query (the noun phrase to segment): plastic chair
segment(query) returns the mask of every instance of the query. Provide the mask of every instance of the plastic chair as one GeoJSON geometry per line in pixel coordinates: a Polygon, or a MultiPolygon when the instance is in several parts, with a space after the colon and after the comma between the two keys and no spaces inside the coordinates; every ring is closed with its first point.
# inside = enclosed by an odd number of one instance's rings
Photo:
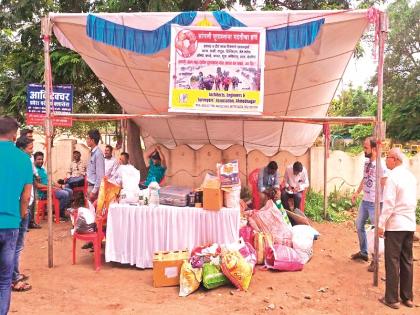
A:
{"type": "MultiPolygon", "coordinates": [[[[106,219],[108,208],[103,215],[97,215],[96,218],[97,231],[93,233],[84,234],[80,234],[74,231],[73,237],[72,256],[72,261],[73,265],[76,264],[76,240],[78,239],[87,242],[92,242],[94,251],[94,262],[95,270],[99,272],[101,265],[101,248],[102,240],[106,237],[103,230],[104,222],[106,219]]],[[[77,213],[75,216],[75,223],[77,220],[77,213]]]]}
{"type": "MultiPolygon", "coordinates": [[[[42,216],[43,221],[44,219],[47,206],[47,199],[39,199],[37,203],[37,207],[36,212],[35,221],[38,225],[40,222],[40,217],[42,216]]],[[[60,210],[59,201],[56,197],[55,195],[55,191],[53,188],[52,201],[55,213],[55,223],[59,223],[60,214],[60,210]]],[[[47,188],[39,188],[41,189],[37,189],[42,192],[47,193],[47,188]]]]}
{"type": "Polygon", "coordinates": [[[249,174],[248,181],[251,187],[252,193],[253,205],[254,209],[260,209],[260,197],[258,189],[258,180],[260,169],[259,170],[258,168],[254,170],[249,174]]]}
{"type": "Polygon", "coordinates": [[[84,197],[85,208],[86,207],[88,207],[87,193],[88,189],[88,184],[87,177],[85,174],[84,179],[84,185],[79,187],[76,187],[72,188],[73,192],[73,194],[77,192],[82,192],[84,197]]]}
{"type": "MultiPolygon", "coordinates": [[[[93,233],[84,234],[80,234],[75,231],[73,235],[72,258],[72,263],[76,265],[76,240],[78,239],[87,242],[92,242],[94,250],[94,260],[95,270],[99,272],[101,265],[101,247],[102,241],[105,237],[104,231],[104,227],[106,223],[109,205],[113,199],[105,201],[101,207],[103,209],[96,209],[96,219],[97,231],[93,233]]],[[[105,176],[101,184],[100,192],[101,196],[98,196],[98,200],[102,198],[102,194],[106,194],[108,186],[113,184],[109,183],[105,176]]],[[[75,215],[74,222],[77,222],[77,212],[75,215]]]]}

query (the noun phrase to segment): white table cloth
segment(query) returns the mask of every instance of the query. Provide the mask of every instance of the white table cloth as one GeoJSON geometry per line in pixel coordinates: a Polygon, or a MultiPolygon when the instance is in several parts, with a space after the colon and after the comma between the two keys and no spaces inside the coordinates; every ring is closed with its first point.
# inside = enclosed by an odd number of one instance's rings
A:
{"type": "Polygon", "coordinates": [[[123,204],[112,204],[109,209],[107,223],[105,256],[106,262],[112,261],[134,265],[140,268],[151,268],[153,265],[152,261],[154,252],[159,251],[179,250],[186,249],[192,250],[196,246],[215,242],[220,244],[233,242],[239,238],[240,214],[239,208],[223,208],[219,211],[210,211],[199,208],[166,206],[161,204],[157,207],[147,206],[138,206],[123,204]]]}

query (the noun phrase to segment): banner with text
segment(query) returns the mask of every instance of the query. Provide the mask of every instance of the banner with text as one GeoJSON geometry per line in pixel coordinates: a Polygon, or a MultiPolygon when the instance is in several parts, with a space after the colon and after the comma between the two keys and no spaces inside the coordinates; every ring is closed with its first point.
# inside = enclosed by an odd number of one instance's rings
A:
{"type": "MultiPolygon", "coordinates": [[[[29,84],[27,87],[27,91],[26,104],[27,102],[26,121],[26,125],[44,125],[46,115],[45,98],[45,90],[44,85],[38,84],[29,84]]],[[[51,110],[52,115],[55,113],[72,113],[73,107],[73,85],[58,85],[53,87],[53,102],[51,110]]],[[[55,116],[53,119],[53,126],[70,127],[72,126],[72,118],[60,117],[55,116]]]]}
{"type": "Polygon", "coordinates": [[[222,114],[259,114],[263,113],[264,83],[265,30],[261,28],[232,28],[225,31],[215,27],[186,27],[172,24],[171,35],[171,47],[169,112],[176,112],[222,114]]]}

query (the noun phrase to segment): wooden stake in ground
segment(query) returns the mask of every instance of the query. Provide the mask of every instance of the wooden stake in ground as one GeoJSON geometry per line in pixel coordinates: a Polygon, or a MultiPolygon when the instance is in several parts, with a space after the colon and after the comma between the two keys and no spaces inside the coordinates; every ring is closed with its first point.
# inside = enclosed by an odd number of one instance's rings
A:
{"type": "MultiPolygon", "coordinates": [[[[377,115],[375,129],[375,136],[377,145],[376,170],[375,204],[375,226],[378,227],[380,211],[380,197],[381,192],[380,175],[381,155],[382,131],[382,118],[383,96],[383,76],[384,54],[384,46],[387,35],[388,28],[387,27],[387,17],[385,13],[381,11],[380,16],[379,51],[378,62],[378,81],[377,104],[377,115]]],[[[378,286],[378,282],[379,242],[378,229],[375,228],[374,249],[374,256],[373,260],[374,264],[373,286],[378,286]]]]}
{"type": "Polygon", "coordinates": [[[45,141],[46,149],[46,157],[48,181],[47,192],[48,225],[48,267],[53,268],[53,233],[52,226],[53,222],[52,215],[52,170],[51,147],[51,142],[53,130],[51,118],[51,105],[53,89],[52,88],[52,79],[49,50],[51,34],[51,24],[48,17],[43,17],[41,24],[41,29],[44,46],[44,60],[45,104],[46,109],[45,130],[46,137],[45,141]]]}

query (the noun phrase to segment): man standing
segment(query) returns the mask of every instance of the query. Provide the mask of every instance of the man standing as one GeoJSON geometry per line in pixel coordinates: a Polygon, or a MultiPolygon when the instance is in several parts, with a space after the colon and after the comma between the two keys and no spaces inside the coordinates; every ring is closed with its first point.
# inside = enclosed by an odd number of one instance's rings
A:
{"type": "Polygon", "coordinates": [[[289,198],[293,198],[294,202],[294,208],[301,210],[301,206],[302,193],[305,189],[309,187],[309,184],[307,170],[303,166],[301,162],[297,161],[292,165],[290,165],[286,168],[284,182],[285,180],[285,189],[281,193],[281,200],[282,204],[285,209],[290,210],[289,202],[289,198]]]}
{"type": "MultiPolygon", "coordinates": [[[[37,197],[38,196],[34,195],[34,199],[35,199],[31,204],[29,208],[30,209],[29,220],[28,228],[31,229],[40,229],[41,227],[39,224],[35,223],[34,218],[35,220],[35,206],[36,202],[35,201],[37,197]]],[[[34,140],[33,135],[33,130],[28,128],[25,128],[20,130],[20,139],[27,138],[30,140],[34,140]]],[[[39,179],[36,168],[34,164],[34,159],[31,151],[31,155],[30,157],[32,164],[34,174],[35,178],[39,179]]],[[[33,148],[33,143],[32,146],[33,148]]]]}
{"type": "Polygon", "coordinates": [[[277,196],[280,190],[279,176],[278,167],[277,163],[274,161],[270,161],[266,167],[261,168],[260,172],[258,176],[258,189],[260,196],[260,206],[264,206],[268,199],[272,199],[277,196]]]}
{"type": "Polygon", "coordinates": [[[97,199],[101,182],[105,174],[105,163],[104,156],[101,150],[98,146],[100,139],[100,134],[97,129],[93,129],[88,131],[87,140],[87,145],[91,150],[91,156],[87,168],[88,192],[88,199],[93,202],[97,199]]]}
{"type": "MultiPolygon", "coordinates": [[[[33,205],[34,201],[34,190],[32,187],[31,192],[31,196],[27,212],[27,216],[21,220],[19,229],[19,233],[16,246],[14,262],[14,269],[12,279],[12,290],[18,292],[29,291],[32,287],[31,285],[25,282],[29,277],[24,274],[21,274],[19,270],[20,254],[23,250],[24,246],[25,235],[27,231],[30,217],[30,209],[33,205]]],[[[28,155],[28,158],[32,156],[33,150],[33,140],[24,136],[22,136],[16,140],[16,147],[20,149],[28,155]]]]}
{"type": "Polygon", "coordinates": [[[417,201],[416,194],[417,181],[413,174],[405,167],[402,165],[404,156],[399,149],[394,148],[389,151],[386,160],[386,164],[390,171],[385,185],[383,201],[383,209],[379,219],[378,230],[379,237],[385,237],[385,260],[386,282],[385,296],[379,300],[384,304],[395,309],[399,308],[399,297],[404,305],[413,308],[413,236],[416,229],[416,218],[415,214],[417,201]],[[400,284],[400,290],[398,290],[400,284]]]}
{"type": "MultiPolygon", "coordinates": [[[[375,139],[372,137],[367,137],[364,142],[364,156],[367,158],[364,165],[363,177],[357,191],[353,194],[352,199],[353,204],[355,203],[358,196],[363,189],[363,198],[359,208],[358,215],[356,222],[360,250],[351,256],[351,259],[369,261],[367,246],[367,240],[365,226],[369,217],[370,223],[374,225],[375,219],[375,200],[376,178],[376,158],[377,152],[375,139]]],[[[382,190],[384,186],[387,174],[386,173],[386,167],[382,161],[379,170],[381,180],[380,184],[381,188],[380,196],[382,202],[382,190]]],[[[368,269],[368,271],[374,272],[373,260],[368,269]]]]}
{"type": "Polygon", "coordinates": [[[7,315],[10,305],[10,301],[13,269],[17,238],[19,234],[19,228],[21,220],[26,217],[32,188],[33,176],[31,163],[29,157],[15,146],[13,142],[16,138],[17,131],[19,126],[15,119],[8,117],[0,117],[0,156],[3,161],[0,165],[0,178],[7,180],[7,185],[3,185],[0,191],[0,198],[1,202],[0,207],[0,315],[7,315]]]}
{"type": "MultiPolygon", "coordinates": [[[[44,192],[38,190],[38,195],[39,199],[46,199],[46,194],[45,192],[47,188],[48,182],[48,175],[46,171],[43,167],[44,161],[44,153],[37,151],[34,155],[35,164],[40,180],[39,182],[35,182],[36,189],[43,189],[44,192]]],[[[72,201],[73,193],[72,189],[63,187],[64,186],[53,183],[53,190],[55,197],[59,200],[60,214],[61,219],[65,221],[67,220],[65,213],[66,208],[70,207],[72,201]]]]}
{"type": "Polygon", "coordinates": [[[117,160],[113,157],[113,150],[112,146],[108,145],[106,145],[104,154],[105,162],[105,176],[109,179],[115,176],[117,170],[119,165],[117,160]]]}

